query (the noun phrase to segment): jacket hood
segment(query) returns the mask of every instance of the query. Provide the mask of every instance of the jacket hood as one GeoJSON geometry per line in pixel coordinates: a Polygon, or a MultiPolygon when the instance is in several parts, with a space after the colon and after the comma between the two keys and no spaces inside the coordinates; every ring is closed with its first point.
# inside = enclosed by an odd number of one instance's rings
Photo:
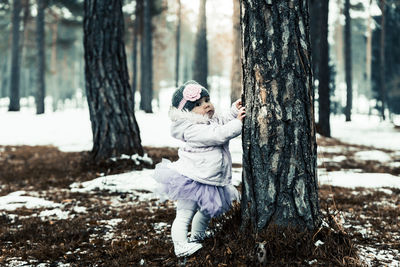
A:
{"type": "Polygon", "coordinates": [[[206,115],[203,115],[192,112],[185,110],[180,110],[174,107],[171,107],[169,111],[169,116],[172,122],[171,127],[171,134],[173,137],[178,139],[184,141],[184,137],[183,134],[186,128],[193,124],[209,124],[211,119],[206,115]]]}

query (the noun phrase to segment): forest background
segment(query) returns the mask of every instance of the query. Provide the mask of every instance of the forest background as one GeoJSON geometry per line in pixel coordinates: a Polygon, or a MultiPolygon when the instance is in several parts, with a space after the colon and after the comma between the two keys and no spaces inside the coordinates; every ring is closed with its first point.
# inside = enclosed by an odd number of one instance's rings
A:
{"type": "MultiPolygon", "coordinates": [[[[173,255],[168,237],[173,216],[173,202],[161,203],[150,193],[154,188],[150,169],[163,158],[176,159],[179,143],[169,136],[168,110],[172,93],[179,84],[194,78],[207,87],[218,110],[223,110],[241,95],[240,28],[238,24],[238,1],[175,1],[171,0],[115,1],[123,4],[123,12],[113,19],[124,22],[124,33],[116,43],[123,45],[129,80],[129,94],[133,101],[127,110],[135,111],[143,147],[139,154],[97,154],[102,158],[93,162],[89,152],[96,139],[91,136],[96,131],[92,113],[89,119],[91,83],[86,68],[94,57],[86,56],[96,49],[83,49],[91,30],[85,22],[96,17],[84,12],[84,4],[92,1],[30,0],[0,0],[0,126],[0,195],[0,241],[3,248],[0,255],[2,263],[21,265],[31,263],[92,263],[121,265],[125,263],[175,265],[178,261],[173,255]],[[39,231],[43,235],[32,235],[32,229],[39,231]],[[138,254],[125,253],[134,249],[138,254]],[[53,229],[49,235],[45,229],[53,229]]],[[[307,246],[292,257],[281,254],[268,258],[268,263],[277,264],[282,258],[287,260],[286,264],[346,264],[359,263],[396,265],[400,260],[398,256],[399,200],[398,196],[399,154],[398,137],[400,105],[400,51],[399,47],[400,3],[394,0],[368,1],[331,0],[327,1],[309,1],[316,120],[318,134],[318,177],[322,212],[333,228],[315,235],[307,246]]],[[[188,261],[194,265],[225,263],[253,263],[257,260],[253,250],[247,252],[245,247],[254,248],[254,243],[242,246],[229,239],[232,232],[218,229],[219,233],[205,246],[212,249],[218,241],[217,251],[211,257],[206,249],[188,261]]],[[[234,160],[234,183],[240,188],[242,165],[241,139],[237,138],[230,144],[234,160]]],[[[280,246],[267,250],[272,254],[285,252],[280,246]]],[[[281,237],[272,235],[275,240],[266,243],[272,246],[281,241],[281,237]]],[[[100,75],[111,76],[111,72],[93,68],[100,75]]],[[[282,247],[298,244],[295,238],[282,247]]],[[[108,113],[99,108],[98,114],[108,113]]],[[[104,121],[113,122],[116,116],[104,121]]],[[[139,136],[137,130],[132,136],[139,136]]],[[[117,62],[109,58],[107,62],[117,62]]]]}

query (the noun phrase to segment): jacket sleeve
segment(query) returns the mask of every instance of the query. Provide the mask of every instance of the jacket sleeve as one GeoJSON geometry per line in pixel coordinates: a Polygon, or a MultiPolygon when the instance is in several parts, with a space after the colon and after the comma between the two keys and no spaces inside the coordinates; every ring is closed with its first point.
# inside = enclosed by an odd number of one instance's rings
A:
{"type": "Polygon", "coordinates": [[[231,139],[236,137],[241,134],[242,122],[238,119],[234,119],[223,125],[215,124],[211,125],[207,124],[194,124],[187,128],[184,133],[184,138],[188,145],[193,147],[216,146],[221,145],[227,142],[231,139]]]}
{"type": "Polygon", "coordinates": [[[230,121],[237,118],[239,111],[236,107],[234,103],[233,103],[228,113],[220,116],[218,118],[221,124],[225,124],[230,121]]]}

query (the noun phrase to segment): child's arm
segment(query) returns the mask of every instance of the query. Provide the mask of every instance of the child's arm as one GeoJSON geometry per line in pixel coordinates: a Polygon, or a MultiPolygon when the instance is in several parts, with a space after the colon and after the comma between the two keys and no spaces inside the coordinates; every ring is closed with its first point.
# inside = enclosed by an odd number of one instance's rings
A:
{"type": "Polygon", "coordinates": [[[239,111],[242,106],[242,103],[240,99],[239,99],[235,101],[231,106],[229,113],[224,116],[219,116],[218,118],[221,124],[224,124],[236,118],[237,118],[239,111]]]}
{"type": "Polygon", "coordinates": [[[227,142],[231,139],[241,134],[242,122],[238,119],[234,119],[223,125],[219,125],[215,124],[214,125],[198,124],[193,125],[188,128],[184,133],[184,137],[188,145],[195,147],[214,146],[222,145],[227,142]]]}
{"type": "Polygon", "coordinates": [[[196,124],[192,125],[185,130],[184,134],[184,138],[188,145],[195,147],[199,147],[216,146],[221,145],[227,142],[231,139],[236,137],[241,134],[242,125],[242,121],[245,116],[245,112],[243,106],[239,112],[236,119],[234,119],[223,125],[214,124],[210,125],[204,124],[196,124]]]}

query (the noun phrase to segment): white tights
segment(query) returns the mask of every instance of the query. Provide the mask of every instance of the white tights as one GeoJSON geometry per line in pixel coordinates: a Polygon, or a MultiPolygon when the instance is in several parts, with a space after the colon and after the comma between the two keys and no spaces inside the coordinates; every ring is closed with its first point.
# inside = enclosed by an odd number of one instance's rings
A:
{"type": "Polygon", "coordinates": [[[190,222],[192,223],[191,232],[191,236],[203,234],[207,228],[211,218],[198,210],[197,204],[195,201],[185,200],[178,200],[177,205],[176,218],[172,224],[171,231],[171,235],[173,242],[188,242],[187,233],[188,235],[188,229],[190,222]]]}

